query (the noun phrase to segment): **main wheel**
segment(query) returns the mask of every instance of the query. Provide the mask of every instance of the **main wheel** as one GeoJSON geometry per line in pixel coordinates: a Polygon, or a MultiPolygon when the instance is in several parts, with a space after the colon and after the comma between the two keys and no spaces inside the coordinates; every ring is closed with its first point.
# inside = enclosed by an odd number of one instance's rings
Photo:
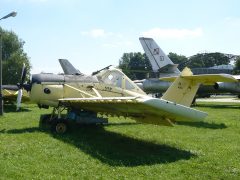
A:
{"type": "Polygon", "coordinates": [[[41,115],[39,123],[39,127],[42,129],[46,129],[48,127],[49,128],[51,116],[51,114],[44,114],[46,115],[41,115]]]}
{"type": "Polygon", "coordinates": [[[64,134],[66,133],[68,129],[68,125],[66,120],[62,119],[60,119],[56,120],[54,123],[53,121],[52,128],[51,127],[52,131],[57,133],[58,134],[64,134]]]}

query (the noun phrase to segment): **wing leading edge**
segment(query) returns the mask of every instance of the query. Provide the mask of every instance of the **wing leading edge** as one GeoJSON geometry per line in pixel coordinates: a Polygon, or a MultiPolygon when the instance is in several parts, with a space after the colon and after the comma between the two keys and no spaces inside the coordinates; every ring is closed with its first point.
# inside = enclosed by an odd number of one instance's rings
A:
{"type": "Polygon", "coordinates": [[[120,116],[129,117],[134,119],[139,122],[147,123],[152,124],[172,126],[172,121],[200,121],[204,119],[207,115],[206,113],[181,105],[172,102],[161,99],[154,98],[148,97],[108,97],[106,98],[67,98],[59,100],[62,105],[76,109],[80,110],[81,109],[88,111],[92,111],[97,113],[116,116],[120,116]]]}

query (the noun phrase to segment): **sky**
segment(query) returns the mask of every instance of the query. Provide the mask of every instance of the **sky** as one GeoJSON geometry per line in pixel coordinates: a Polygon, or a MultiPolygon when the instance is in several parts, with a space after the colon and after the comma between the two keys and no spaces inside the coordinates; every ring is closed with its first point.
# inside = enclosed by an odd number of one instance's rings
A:
{"type": "Polygon", "coordinates": [[[62,71],[58,58],[67,59],[83,73],[87,74],[100,69],[109,65],[118,65],[120,59],[124,53],[135,52],[144,52],[139,41],[139,37],[151,37],[157,42],[166,54],[172,52],[183,55],[188,56],[203,52],[219,52],[240,55],[240,0],[164,0],[0,0],[0,18],[13,11],[17,11],[17,16],[0,21],[0,26],[4,29],[15,32],[25,43],[24,50],[29,57],[32,67],[31,73],[38,73],[42,72],[53,73],[61,73],[62,71]]]}

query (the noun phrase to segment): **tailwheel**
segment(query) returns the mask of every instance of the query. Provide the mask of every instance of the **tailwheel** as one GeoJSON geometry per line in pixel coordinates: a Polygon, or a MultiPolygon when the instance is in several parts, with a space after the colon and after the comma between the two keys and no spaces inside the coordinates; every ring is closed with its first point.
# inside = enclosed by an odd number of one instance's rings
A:
{"type": "Polygon", "coordinates": [[[68,125],[66,120],[64,119],[60,119],[56,120],[56,121],[52,123],[52,128],[51,126],[52,131],[57,133],[58,134],[65,134],[68,130],[68,125]]]}

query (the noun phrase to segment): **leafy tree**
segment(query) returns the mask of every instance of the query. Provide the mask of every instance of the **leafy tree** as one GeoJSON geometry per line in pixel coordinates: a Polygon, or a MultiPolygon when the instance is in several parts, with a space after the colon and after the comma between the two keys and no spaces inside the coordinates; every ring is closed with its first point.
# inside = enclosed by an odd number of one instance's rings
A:
{"type": "Polygon", "coordinates": [[[178,68],[181,70],[186,66],[183,65],[181,65],[188,61],[188,58],[187,57],[183,55],[179,55],[175,53],[171,52],[168,54],[168,57],[172,60],[174,64],[179,64],[178,68]]]}
{"type": "Polygon", "coordinates": [[[209,53],[197,54],[193,56],[190,57],[189,60],[188,66],[191,68],[201,68],[212,67],[212,66],[225,64],[226,65],[230,63],[229,57],[228,57],[221,53],[215,52],[217,53],[209,53]]]}
{"type": "Polygon", "coordinates": [[[240,56],[236,59],[235,63],[234,72],[232,73],[236,74],[240,74],[240,56]]]}
{"type": "Polygon", "coordinates": [[[143,54],[139,52],[135,53],[136,52],[131,52],[129,53],[124,53],[120,60],[119,61],[119,68],[123,70],[123,71],[130,79],[134,80],[139,79],[143,79],[147,77],[147,72],[151,72],[152,70],[150,63],[145,53],[143,54]]]}
{"type": "Polygon", "coordinates": [[[2,36],[2,61],[3,71],[2,78],[3,84],[15,84],[20,81],[23,63],[24,63],[27,69],[27,77],[29,77],[30,69],[31,68],[29,58],[23,49],[24,41],[18,38],[18,37],[14,32],[10,31],[4,30],[0,27],[0,32],[2,36]]]}

